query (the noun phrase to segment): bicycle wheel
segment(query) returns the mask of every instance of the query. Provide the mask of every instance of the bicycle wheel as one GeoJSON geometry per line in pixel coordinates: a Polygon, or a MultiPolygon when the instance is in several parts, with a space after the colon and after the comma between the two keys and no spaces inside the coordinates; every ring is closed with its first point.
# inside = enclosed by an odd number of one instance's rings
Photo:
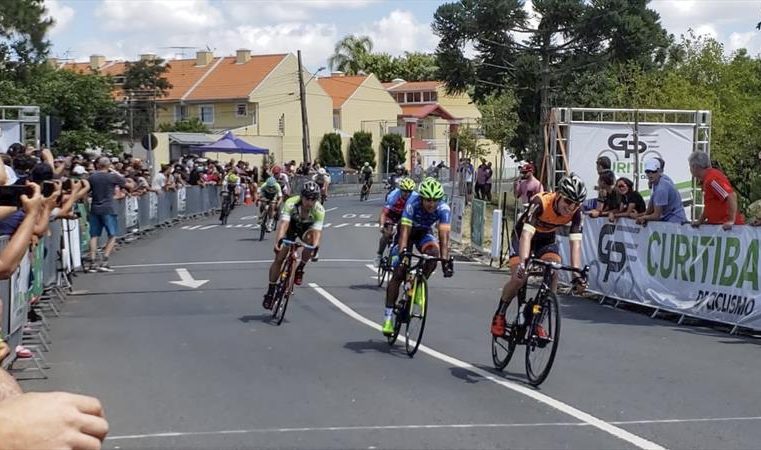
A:
{"type": "Polygon", "coordinates": [[[495,368],[501,371],[508,365],[514,353],[518,340],[518,322],[519,302],[517,298],[513,298],[506,311],[506,334],[498,337],[492,335],[492,357],[495,368]]]}
{"type": "Polygon", "coordinates": [[[387,264],[387,257],[383,256],[379,263],[377,274],[378,282],[378,287],[382,287],[388,273],[387,264]]]}
{"type": "Polygon", "coordinates": [[[427,315],[428,299],[427,283],[424,276],[416,277],[412,299],[410,299],[408,309],[409,313],[405,331],[405,348],[408,356],[413,357],[417,350],[421,342],[424,330],[427,315]]]}
{"type": "Polygon", "coordinates": [[[289,255],[281,274],[273,301],[272,315],[277,325],[280,325],[283,321],[287,307],[293,275],[292,270],[292,264],[289,255]],[[287,274],[284,277],[283,274],[287,274]]]}
{"type": "Polygon", "coordinates": [[[267,223],[266,216],[261,215],[263,216],[260,216],[259,224],[260,228],[260,235],[259,240],[262,241],[267,231],[267,223]]]}
{"type": "Polygon", "coordinates": [[[526,372],[530,385],[537,386],[543,382],[549,374],[559,345],[560,329],[560,314],[558,301],[554,293],[547,292],[544,297],[528,305],[533,310],[526,346],[526,372]]]}

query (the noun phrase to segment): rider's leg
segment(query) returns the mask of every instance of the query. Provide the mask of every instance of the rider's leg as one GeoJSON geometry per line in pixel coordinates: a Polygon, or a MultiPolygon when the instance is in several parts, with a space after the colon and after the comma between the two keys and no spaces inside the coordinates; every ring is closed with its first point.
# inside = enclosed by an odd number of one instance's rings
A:
{"type": "Polygon", "coordinates": [[[263,307],[267,309],[271,309],[273,295],[274,295],[280,273],[282,269],[283,263],[288,255],[289,249],[287,246],[283,246],[280,251],[276,255],[270,267],[268,283],[268,289],[264,296],[263,307]]]}
{"type": "Polygon", "coordinates": [[[499,314],[504,315],[508,306],[512,300],[525,283],[526,279],[525,270],[523,274],[518,273],[517,268],[520,262],[520,258],[516,256],[510,258],[508,263],[511,273],[510,279],[508,281],[503,287],[498,310],[499,314]]]}
{"type": "Polygon", "coordinates": [[[382,231],[381,236],[379,240],[379,245],[377,255],[381,257],[386,247],[390,243],[393,233],[393,225],[385,225],[382,231]]]}
{"type": "MultiPolygon", "coordinates": [[[[302,283],[305,266],[312,258],[317,252],[320,248],[311,249],[303,248],[301,255],[301,259],[296,269],[295,280],[295,284],[299,285],[302,283]]],[[[308,230],[303,233],[301,240],[309,245],[314,245],[316,240],[312,230],[308,230]]]]}
{"type": "Polygon", "coordinates": [[[398,256],[401,251],[398,247],[398,244],[394,244],[391,251],[392,260],[396,260],[393,269],[392,276],[388,283],[386,293],[386,300],[385,305],[387,309],[393,308],[399,294],[399,288],[405,277],[406,273],[406,268],[400,264],[398,256]]]}

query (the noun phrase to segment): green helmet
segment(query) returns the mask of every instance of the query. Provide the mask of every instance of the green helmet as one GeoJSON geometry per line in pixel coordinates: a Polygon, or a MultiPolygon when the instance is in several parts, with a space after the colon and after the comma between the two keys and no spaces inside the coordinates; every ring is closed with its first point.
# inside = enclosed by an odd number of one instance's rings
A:
{"type": "Polygon", "coordinates": [[[399,186],[400,190],[405,191],[413,191],[415,188],[415,182],[411,178],[405,177],[399,182],[399,186]]]}
{"type": "Polygon", "coordinates": [[[418,192],[420,196],[426,199],[431,199],[438,200],[444,197],[444,191],[442,186],[440,182],[434,178],[428,177],[420,184],[418,192]]]}

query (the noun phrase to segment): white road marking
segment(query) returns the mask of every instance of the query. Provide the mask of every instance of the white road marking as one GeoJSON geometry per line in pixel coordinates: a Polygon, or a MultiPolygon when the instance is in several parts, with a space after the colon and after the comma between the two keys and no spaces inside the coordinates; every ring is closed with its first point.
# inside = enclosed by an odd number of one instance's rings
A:
{"type": "Polygon", "coordinates": [[[248,223],[250,224],[246,224],[242,227],[245,228],[249,228],[253,226],[255,224],[248,223]]]}
{"type": "Polygon", "coordinates": [[[342,216],[342,218],[348,219],[352,218],[356,218],[357,216],[356,214],[352,213],[347,213],[342,216]]]}
{"type": "Polygon", "coordinates": [[[377,272],[377,268],[372,264],[366,264],[365,266],[369,269],[374,272],[377,272]]]}
{"type": "MultiPolygon", "coordinates": [[[[551,407],[615,437],[628,442],[641,449],[657,450],[664,450],[664,447],[611,424],[558,400],[515,382],[496,376],[467,362],[459,360],[424,345],[420,344],[419,351],[446,363],[469,371],[485,379],[551,407]]],[[[381,326],[359,314],[315,283],[308,283],[312,288],[345,314],[362,323],[380,332],[381,326]]]]}
{"type": "Polygon", "coordinates": [[[341,223],[343,224],[339,224],[332,228],[340,228],[350,225],[347,223],[341,223]]]}
{"type": "MultiPolygon", "coordinates": [[[[442,429],[515,428],[564,427],[587,427],[592,424],[584,422],[540,422],[536,423],[526,423],[438,424],[402,425],[374,426],[351,426],[280,428],[267,428],[194,432],[172,432],[115,436],[106,437],[106,440],[127,440],[170,437],[213,435],[249,434],[260,433],[285,433],[339,431],[366,431],[399,430],[442,429]]],[[[729,417],[723,418],[673,419],[609,422],[616,425],[633,424],[655,424],[736,421],[752,421],[761,420],[761,417],[729,417]]]]}
{"type": "MultiPolygon", "coordinates": [[[[198,265],[207,265],[250,264],[261,264],[265,263],[269,264],[273,261],[271,260],[248,260],[226,261],[208,261],[186,262],[153,263],[129,265],[115,265],[111,268],[131,268],[154,267],[168,267],[175,266],[198,265]]],[[[371,261],[367,259],[326,259],[320,258],[319,262],[354,263],[367,263],[371,261]]]]}
{"type": "Polygon", "coordinates": [[[325,210],[326,213],[329,212],[336,210],[339,207],[333,207],[325,210]]]}
{"type": "Polygon", "coordinates": [[[178,285],[195,289],[203,285],[210,280],[197,280],[193,278],[189,271],[185,268],[177,268],[175,270],[180,278],[180,281],[170,281],[170,283],[178,285]]]}
{"type": "Polygon", "coordinates": [[[330,223],[324,223],[323,226],[323,228],[327,228],[331,227],[332,224],[330,223]]]}
{"type": "Polygon", "coordinates": [[[194,230],[197,229],[201,227],[201,225],[196,225],[192,226],[190,226],[186,229],[190,230],[194,230]]]}
{"type": "Polygon", "coordinates": [[[241,217],[240,220],[252,220],[258,218],[258,216],[254,215],[250,216],[241,217]]]}
{"type": "Polygon", "coordinates": [[[201,227],[200,230],[206,230],[220,226],[217,224],[212,224],[214,225],[209,225],[201,227]]]}

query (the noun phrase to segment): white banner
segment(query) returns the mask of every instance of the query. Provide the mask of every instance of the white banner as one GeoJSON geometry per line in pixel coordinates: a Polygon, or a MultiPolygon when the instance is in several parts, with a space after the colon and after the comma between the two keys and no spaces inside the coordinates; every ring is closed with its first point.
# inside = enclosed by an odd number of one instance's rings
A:
{"type": "MultiPolygon", "coordinates": [[[[138,222],[139,208],[139,201],[138,197],[128,196],[125,199],[125,227],[130,228],[137,226],[138,222]]],[[[128,230],[124,230],[125,232],[128,230]]]]}
{"type": "MultiPolygon", "coordinates": [[[[569,143],[568,154],[570,170],[580,175],[588,187],[597,186],[596,160],[603,155],[611,159],[613,172],[619,177],[625,177],[634,181],[635,157],[633,133],[634,125],[595,123],[597,124],[578,124],[572,123],[569,127],[569,143]]],[[[693,149],[693,134],[694,126],[690,124],[675,124],[671,125],[639,125],[638,151],[639,165],[639,189],[646,198],[649,194],[649,189],[643,166],[645,161],[657,157],[662,157],[666,162],[665,172],[683,192],[691,190],[692,180],[687,160],[693,149]]]]}
{"type": "Polygon", "coordinates": [[[187,188],[183,187],[177,190],[178,202],[178,213],[181,213],[185,212],[186,208],[186,204],[187,194],[186,189],[187,188]]]}
{"type": "Polygon", "coordinates": [[[492,229],[492,235],[490,256],[493,258],[499,258],[501,254],[502,234],[502,211],[498,209],[493,210],[492,229]]]}
{"type": "Polygon", "coordinates": [[[452,198],[451,209],[451,222],[450,237],[455,242],[462,243],[463,227],[463,216],[465,209],[465,198],[461,196],[455,196],[452,198]]]}
{"type": "Polygon", "coordinates": [[[149,192],[149,218],[152,220],[158,218],[158,195],[154,192],[149,192]]]}
{"type": "MultiPolygon", "coordinates": [[[[718,226],[705,225],[697,229],[690,226],[659,222],[650,222],[643,228],[627,218],[614,224],[605,219],[585,219],[583,242],[583,261],[590,266],[589,290],[614,298],[695,317],[761,330],[761,273],[759,269],[759,248],[761,241],[761,227],[737,226],[732,231],[724,231],[718,226]]],[[[561,254],[564,261],[569,261],[567,240],[563,239],[561,254]]]]}
{"type": "Polygon", "coordinates": [[[0,153],[6,153],[8,149],[12,144],[22,142],[21,131],[21,124],[17,122],[4,122],[0,124],[0,153]]]}
{"type": "Polygon", "coordinates": [[[15,272],[11,275],[10,282],[10,321],[8,333],[9,335],[14,333],[22,326],[26,323],[27,310],[27,306],[29,298],[31,259],[31,252],[26,252],[15,272]]]}

